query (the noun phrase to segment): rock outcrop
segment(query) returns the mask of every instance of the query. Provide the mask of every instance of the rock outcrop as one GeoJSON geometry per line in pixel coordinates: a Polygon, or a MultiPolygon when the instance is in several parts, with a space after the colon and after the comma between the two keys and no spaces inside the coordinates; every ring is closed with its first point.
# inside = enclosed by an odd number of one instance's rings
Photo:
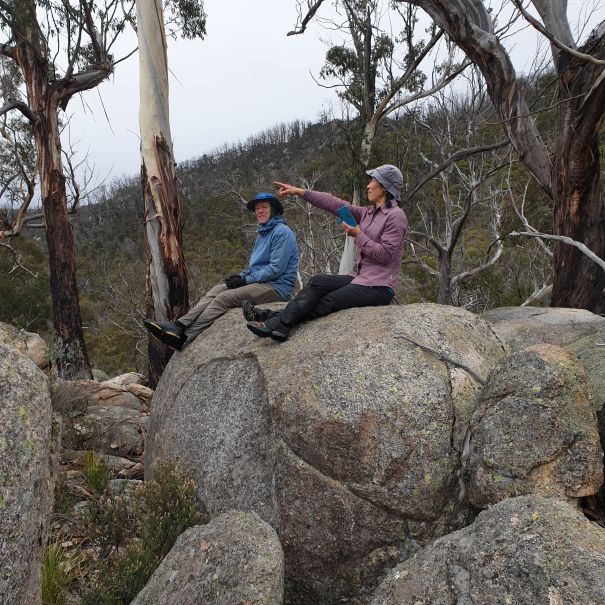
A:
{"type": "Polygon", "coordinates": [[[0,585],[0,605],[36,605],[41,603],[41,586],[40,573],[52,503],[51,458],[52,432],[53,428],[51,399],[47,377],[32,361],[8,345],[0,343],[0,585]]]}
{"type": "Polygon", "coordinates": [[[153,391],[142,384],[143,378],[140,374],[127,373],[103,382],[92,380],[68,381],[56,380],[53,385],[52,394],[54,408],[70,420],[70,431],[65,432],[70,448],[94,449],[112,455],[126,455],[139,456],[143,453],[144,429],[147,419],[147,412],[153,391]]]}
{"type": "Polygon", "coordinates": [[[482,318],[489,322],[493,327],[497,334],[515,350],[519,350],[535,344],[554,344],[564,346],[572,343],[584,337],[592,335],[596,330],[605,328],[605,318],[582,309],[527,307],[505,307],[491,310],[482,314],[482,318]]]}
{"type": "Polygon", "coordinates": [[[423,543],[466,522],[465,510],[455,508],[455,488],[460,444],[464,430],[473,413],[479,384],[465,372],[397,336],[402,333],[449,356],[485,378],[507,351],[486,322],[462,309],[429,304],[347,310],[303,325],[282,345],[252,336],[236,310],[227,314],[170,362],[154,395],[146,455],[146,473],[152,473],[154,463],[174,456],[195,470],[200,496],[212,516],[233,508],[255,511],[278,531],[285,552],[287,590],[291,602],[332,602],[364,591],[376,581],[377,574],[413,552],[423,543]]]}
{"type": "Polygon", "coordinates": [[[47,344],[38,334],[19,329],[11,325],[0,322],[0,342],[16,349],[34,362],[41,369],[46,368],[49,364],[49,353],[47,344]]]}
{"type": "Polygon", "coordinates": [[[518,605],[600,605],[605,602],[605,530],[590,521],[563,501],[529,496],[508,499],[481,513],[472,525],[440,539],[394,569],[381,584],[371,601],[371,605],[453,605],[458,604],[491,605],[508,603],[518,605]]]}
{"type": "Polygon", "coordinates": [[[486,387],[483,391],[472,421],[473,431],[470,446],[469,472],[470,476],[469,500],[476,506],[483,508],[510,497],[529,494],[575,498],[596,494],[603,482],[603,459],[595,415],[589,403],[584,371],[573,354],[560,347],[552,345],[536,345],[508,356],[492,374],[486,387]]]}
{"type": "Polygon", "coordinates": [[[179,537],[171,551],[164,559],[145,587],[133,601],[131,605],[199,605],[223,605],[229,603],[256,605],[280,605],[283,601],[283,579],[284,573],[283,552],[275,531],[254,513],[231,511],[216,518],[207,525],[190,528],[179,537]]]}

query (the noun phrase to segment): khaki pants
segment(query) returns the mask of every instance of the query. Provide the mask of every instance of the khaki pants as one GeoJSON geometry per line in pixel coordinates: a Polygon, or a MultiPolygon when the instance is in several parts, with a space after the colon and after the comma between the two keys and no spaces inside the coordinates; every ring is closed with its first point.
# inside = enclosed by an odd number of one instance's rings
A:
{"type": "Polygon", "coordinates": [[[229,289],[223,282],[211,288],[200,301],[182,317],[178,318],[179,322],[186,326],[185,333],[190,342],[217,319],[229,310],[241,306],[242,301],[246,299],[255,305],[273,302],[281,300],[276,291],[266,283],[257,283],[249,284],[239,288],[229,289]]]}

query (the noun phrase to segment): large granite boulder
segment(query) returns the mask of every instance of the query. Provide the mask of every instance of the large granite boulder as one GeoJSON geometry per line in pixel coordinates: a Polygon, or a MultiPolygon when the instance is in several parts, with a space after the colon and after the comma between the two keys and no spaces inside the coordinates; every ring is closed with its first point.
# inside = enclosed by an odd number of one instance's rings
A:
{"type": "Polygon", "coordinates": [[[459,444],[473,410],[478,383],[464,371],[448,365],[432,354],[397,335],[404,334],[465,364],[480,376],[486,376],[507,351],[486,322],[464,310],[440,305],[420,304],[347,310],[300,326],[284,345],[255,337],[247,330],[238,310],[228,313],[169,363],[154,395],[146,451],[146,474],[152,473],[154,464],[173,456],[195,470],[200,497],[213,516],[232,508],[255,511],[278,531],[285,552],[288,599],[292,602],[337,602],[370,586],[378,573],[414,551],[419,544],[469,521],[455,505],[459,444]]]}
{"type": "MultiPolygon", "coordinates": [[[[590,403],[597,416],[602,447],[605,448],[605,376],[605,318],[582,309],[550,308],[513,307],[494,309],[485,313],[481,316],[492,324],[494,330],[516,351],[530,345],[543,343],[560,345],[573,352],[578,358],[585,371],[590,403]]],[[[599,515],[605,520],[605,489],[601,489],[601,502],[599,515]]]]}
{"type": "Polygon", "coordinates": [[[0,605],[36,605],[41,603],[41,568],[53,497],[51,475],[52,412],[50,392],[47,377],[32,361],[10,346],[0,343],[0,587],[0,605]]]}
{"type": "Polygon", "coordinates": [[[275,531],[254,513],[235,511],[230,511],[216,518],[207,525],[193,527],[183,533],[143,589],[130,605],[199,605],[224,605],[229,603],[255,605],[281,605],[283,597],[283,583],[284,571],[283,552],[275,531]]]}
{"type": "Polygon", "coordinates": [[[482,318],[489,322],[498,335],[515,350],[519,350],[535,344],[553,344],[565,346],[584,337],[592,335],[596,330],[605,328],[605,318],[601,317],[583,309],[527,307],[504,307],[490,310],[482,314],[482,318]]]}
{"type": "Polygon", "coordinates": [[[477,507],[484,508],[508,497],[529,494],[575,498],[596,494],[603,482],[603,453],[601,449],[595,414],[589,403],[583,369],[574,355],[562,348],[554,345],[536,345],[508,356],[491,375],[488,383],[482,394],[472,422],[473,430],[470,446],[469,472],[470,478],[469,499],[477,507]]]}
{"type": "Polygon", "coordinates": [[[31,333],[8,324],[0,322],[0,343],[3,343],[16,349],[34,362],[40,368],[46,368],[50,363],[48,346],[41,336],[36,333],[31,333]]]}
{"type": "Polygon", "coordinates": [[[395,568],[381,584],[370,605],[506,605],[602,605],[605,601],[605,530],[587,519],[564,501],[531,496],[508,499],[481,513],[472,525],[438,540],[395,568]]]}

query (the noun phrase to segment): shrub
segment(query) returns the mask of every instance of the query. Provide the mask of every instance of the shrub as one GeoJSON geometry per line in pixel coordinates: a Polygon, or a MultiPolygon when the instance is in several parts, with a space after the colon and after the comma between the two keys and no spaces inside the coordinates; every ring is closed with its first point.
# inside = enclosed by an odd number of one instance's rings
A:
{"type": "Polygon", "coordinates": [[[79,500],[77,496],[71,492],[64,472],[59,472],[55,481],[53,510],[55,514],[63,515],[68,514],[75,503],[79,500]]]}
{"type": "Polygon", "coordinates": [[[82,560],[80,554],[72,555],[68,555],[61,543],[60,538],[56,541],[51,543],[46,547],[42,568],[42,600],[45,605],[64,605],[70,588],[75,582],[79,574],[82,560]]]}
{"type": "MultiPolygon", "coordinates": [[[[113,557],[98,561],[95,581],[81,601],[81,605],[126,605],[131,602],[145,585],[163,558],[171,549],[179,535],[189,528],[207,521],[205,514],[199,512],[194,481],[184,470],[172,463],[167,463],[156,469],[156,478],[145,483],[135,496],[135,522],[129,525],[136,528],[137,536],[118,554],[113,557]]],[[[111,498],[98,498],[95,504],[102,508],[110,502],[111,498]]],[[[100,510],[98,514],[99,519],[109,512],[100,510]]]]}
{"type": "Polygon", "coordinates": [[[87,451],[84,456],[82,473],[87,486],[92,493],[98,495],[102,494],[106,489],[109,482],[112,476],[112,470],[102,456],[97,456],[93,451],[87,451]]]}

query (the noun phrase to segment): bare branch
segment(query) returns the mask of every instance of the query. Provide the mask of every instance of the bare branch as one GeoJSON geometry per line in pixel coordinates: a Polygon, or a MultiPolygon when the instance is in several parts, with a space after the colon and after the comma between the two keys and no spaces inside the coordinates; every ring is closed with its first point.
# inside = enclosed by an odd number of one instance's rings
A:
{"type": "Polygon", "coordinates": [[[530,24],[550,41],[553,45],[571,55],[581,60],[604,66],[605,64],[605,60],[600,60],[590,55],[581,52],[569,46],[558,40],[556,36],[546,29],[543,25],[524,9],[522,3],[518,0],[512,0],[515,5],[522,15],[530,24]]]}
{"type": "Polygon", "coordinates": [[[472,62],[467,60],[456,70],[438,81],[430,88],[419,92],[396,102],[391,105],[384,110],[383,115],[387,115],[404,106],[425,98],[434,94],[445,87],[466,69],[472,62]]]}
{"type": "Polygon", "coordinates": [[[476,275],[494,265],[500,257],[503,251],[502,240],[499,238],[490,244],[489,250],[495,243],[496,247],[496,251],[493,257],[484,263],[470,270],[457,275],[452,278],[452,285],[454,286],[467,279],[476,275]]]}
{"type": "Polygon", "coordinates": [[[300,26],[298,28],[287,33],[287,36],[299,35],[304,33],[308,24],[313,18],[322,4],[323,4],[324,0],[317,0],[313,5],[309,6],[308,11],[304,18],[302,18],[300,26]]]}
{"type": "Polygon", "coordinates": [[[460,160],[465,159],[474,154],[495,150],[510,144],[510,140],[505,140],[493,144],[474,147],[460,150],[451,155],[449,158],[435,168],[426,176],[413,187],[410,191],[406,193],[406,199],[409,200],[427,183],[454,163],[460,160]]]}
{"type": "Polygon", "coordinates": [[[532,293],[520,306],[522,307],[526,306],[530,306],[537,302],[541,300],[546,296],[552,293],[553,284],[544,284],[541,286],[537,286],[532,293]]]}
{"type": "MultiPolygon", "coordinates": [[[[37,279],[38,275],[32,271],[22,263],[21,255],[8,243],[3,241],[0,241],[0,247],[7,249],[13,256],[14,260],[14,264],[13,268],[8,272],[11,273],[18,267],[26,272],[33,277],[37,279]]],[[[3,238],[0,236],[0,240],[3,238]]]]}
{"type": "Polygon", "coordinates": [[[601,267],[602,270],[605,271],[605,261],[592,252],[589,248],[582,243],[575,240],[567,236],[547,234],[534,232],[518,232],[514,231],[508,234],[511,237],[530,237],[548,239],[564,243],[575,247],[581,251],[585,255],[594,262],[601,267]]]}
{"type": "Polygon", "coordinates": [[[415,231],[409,231],[408,234],[412,236],[416,236],[421,237],[425,239],[429,242],[440,252],[445,253],[446,251],[445,247],[435,238],[429,234],[415,231]]]}

